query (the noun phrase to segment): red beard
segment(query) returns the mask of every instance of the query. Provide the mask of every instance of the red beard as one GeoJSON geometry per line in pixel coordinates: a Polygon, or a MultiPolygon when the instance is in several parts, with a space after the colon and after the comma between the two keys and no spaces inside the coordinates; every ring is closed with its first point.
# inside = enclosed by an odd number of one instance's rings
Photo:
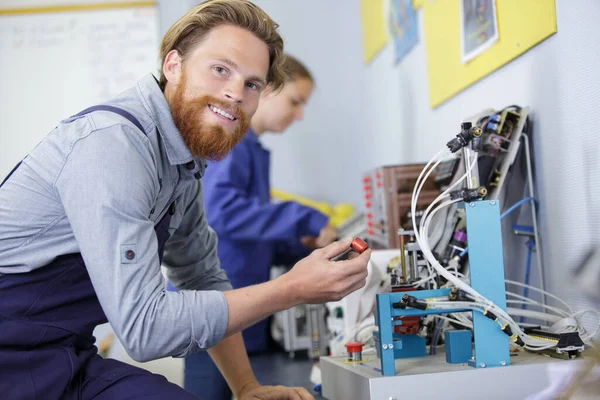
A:
{"type": "Polygon", "coordinates": [[[242,138],[248,128],[249,122],[240,106],[226,103],[210,96],[202,96],[186,100],[184,96],[184,89],[186,85],[186,79],[184,74],[179,85],[177,86],[171,106],[171,111],[174,122],[187,146],[194,156],[210,160],[218,161],[225,157],[242,138]],[[209,104],[222,109],[231,110],[237,118],[237,125],[233,133],[229,133],[220,125],[209,125],[199,117],[201,113],[212,110],[208,109],[209,104]]]}

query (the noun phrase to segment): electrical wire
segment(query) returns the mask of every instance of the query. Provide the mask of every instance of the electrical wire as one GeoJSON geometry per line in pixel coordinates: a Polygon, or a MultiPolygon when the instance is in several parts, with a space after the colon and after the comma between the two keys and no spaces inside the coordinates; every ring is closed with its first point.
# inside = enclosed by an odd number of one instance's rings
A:
{"type": "Polygon", "coordinates": [[[524,284],[519,282],[507,279],[505,279],[505,283],[522,287],[526,287],[531,290],[536,291],[547,296],[552,298],[556,300],[565,306],[569,313],[569,314],[573,314],[573,310],[570,307],[565,301],[554,295],[553,294],[541,289],[537,288],[533,286],[524,284]]]}
{"type": "MultiPolygon", "coordinates": [[[[446,287],[452,285],[463,291],[469,301],[454,301],[435,299],[426,300],[428,309],[449,310],[463,309],[486,314],[493,313],[496,322],[503,331],[507,324],[514,336],[521,339],[523,347],[535,351],[553,348],[556,344],[526,334],[514,320],[513,316],[525,316],[557,324],[557,329],[561,332],[576,331],[580,333],[584,341],[594,336],[600,329],[600,314],[597,310],[587,309],[574,313],[565,301],[552,294],[527,284],[506,280],[506,284],[512,284],[536,291],[553,298],[566,307],[566,310],[546,305],[512,292],[506,294],[517,299],[507,299],[507,304],[539,306],[546,311],[537,311],[510,307],[504,310],[471,287],[468,283],[468,277],[458,271],[458,267],[454,265],[454,271],[441,265],[432,253],[429,241],[429,228],[434,215],[442,209],[463,200],[450,200],[449,192],[464,181],[476,164],[477,154],[474,161],[469,163],[464,174],[459,178],[427,207],[418,224],[416,222],[416,209],[420,193],[430,175],[443,160],[448,150],[444,147],[425,166],[417,179],[411,198],[411,217],[416,240],[427,263],[428,275],[413,284],[417,285],[432,282],[437,286],[435,279],[441,275],[447,280],[446,287]],[[577,319],[588,313],[593,313],[598,319],[598,325],[592,334],[587,333],[577,319]]],[[[472,313],[463,311],[446,316],[436,315],[435,318],[472,328],[472,322],[464,315],[472,313]]],[[[514,204],[501,214],[502,219],[524,204],[531,201],[537,206],[535,197],[527,197],[514,204]]],[[[357,338],[366,328],[374,328],[374,322],[365,323],[366,319],[355,326],[350,335],[346,336],[357,338]]],[[[444,325],[437,322],[432,344],[434,350],[444,325]]],[[[466,255],[466,248],[460,256],[466,255]]]]}
{"type": "MultiPolygon", "coordinates": [[[[497,320],[510,326],[513,333],[519,336],[524,343],[529,348],[540,348],[545,346],[537,339],[532,338],[525,334],[518,325],[506,312],[465,283],[443,268],[431,252],[427,242],[427,231],[418,230],[416,222],[416,205],[418,200],[418,196],[427,178],[440,161],[436,162],[431,170],[427,171],[427,167],[433,163],[439,155],[444,153],[443,149],[435,155],[428,163],[426,167],[420,174],[414,189],[411,207],[413,226],[415,230],[415,238],[421,249],[425,257],[436,271],[448,281],[453,283],[460,289],[472,296],[474,304],[468,307],[483,312],[489,309],[498,317],[497,320]],[[486,309],[477,308],[481,305],[486,309]]],[[[436,203],[445,197],[448,193],[452,189],[466,178],[470,172],[468,169],[457,181],[437,198],[433,203],[436,203]]],[[[426,218],[433,205],[430,205],[422,217],[426,218]]],[[[452,303],[451,308],[457,307],[457,305],[452,303]]],[[[473,162],[471,168],[477,163],[473,162]]]]}

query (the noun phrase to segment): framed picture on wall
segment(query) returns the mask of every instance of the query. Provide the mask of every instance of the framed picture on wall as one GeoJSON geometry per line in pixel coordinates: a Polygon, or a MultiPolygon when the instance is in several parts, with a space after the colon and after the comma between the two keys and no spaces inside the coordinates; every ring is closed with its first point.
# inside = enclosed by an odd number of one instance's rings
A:
{"type": "Polygon", "coordinates": [[[461,61],[465,63],[481,54],[493,45],[498,39],[498,29],[496,7],[496,0],[460,0],[460,19],[461,49],[461,61]]]}

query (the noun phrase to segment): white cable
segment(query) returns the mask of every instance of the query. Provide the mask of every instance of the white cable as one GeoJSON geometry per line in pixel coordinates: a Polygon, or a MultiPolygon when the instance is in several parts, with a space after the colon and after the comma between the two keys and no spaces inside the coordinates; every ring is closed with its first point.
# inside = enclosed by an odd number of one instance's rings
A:
{"type": "Polygon", "coordinates": [[[554,295],[544,290],[537,288],[533,286],[521,283],[516,281],[510,280],[506,279],[508,280],[505,280],[506,283],[526,288],[536,291],[552,298],[558,301],[564,305],[567,309],[570,314],[573,314],[573,310],[570,307],[565,301],[554,295]]]}
{"type": "MultiPolygon", "coordinates": [[[[419,187],[422,179],[429,166],[439,157],[446,155],[444,154],[450,151],[445,148],[441,149],[436,155],[434,155],[432,159],[428,162],[419,175],[415,184],[415,188],[419,187]]],[[[442,159],[440,159],[436,165],[431,168],[431,169],[423,181],[424,182],[425,182],[430,173],[436,168],[439,163],[441,163],[442,159]]],[[[413,193],[411,201],[411,206],[415,201],[415,192],[413,189],[413,193]]],[[[417,194],[416,198],[417,196],[418,198],[418,192],[417,194]]],[[[419,191],[420,193],[420,188],[419,191]]]]}
{"type": "MultiPolygon", "coordinates": [[[[442,203],[436,208],[433,211],[432,210],[430,216],[426,210],[420,222],[421,230],[429,231],[429,226],[435,214],[444,208],[456,203],[462,201],[462,199],[456,199],[454,200],[449,200],[442,203]]],[[[449,199],[449,196],[444,197],[449,199]]]]}
{"type": "Polygon", "coordinates": [[[416,205],[421,191],[428,177],[443,160],[443,156],[450,151],[445,148],[437,153],[428,163],[422,171],[416,181],[411,200],[411,210],[413,226],[416,235],[417,232],[416,217],[416,205]],[[439,157],[441,158],[431,167],[429,171],[426,169],[439,157]]]}
{"type": "Polygon", "coordinates": [[[468,328],[472,328],[472,323],[467,323],[463,321],[457,319],[444,316],[440,315],[435,315],[436,318],[438,318],[452,322],[465,327],[468,328]]]}
{"type": "MultiPolygon", "coordinates": [[[[450,192],[464,180],[467,178],[467,175],[476,164],[474,161],[468,170],[454,183],[450,186],[431,203],[426,210],[422,217],[420,222],[423,223],[432,207],[439,201],[444,198],[448,196],[450,192]]],[[[416,210],[416,202],[420,192],[420,188],[416,195],[415,202],[410,206],[416,210]]],[[[413,227],[415,227],[415,235],[416,233],[416,228],[414,212],[412,213],[413,219],[413,227]]],[[[421,188],[424,184],[425,180],[421,184],[421,188]]],[[[427,237],[425,237],[424,240],[427,241],[427,237]]],[[[477,157],[477,154],[474,156],[477,157]]],[[[423,228],[423,226],[420,227],[423,228]]]]}
{"type": "MultiPolygon", "coordinates": [[[[540,303],[535,302],[533,303],[529,301],[525,300],[515,300],[507,299],[506,302],[508,306],[508,304],[517,305],[524,305],[538,307],[543,308],[547,307],[540,303]]],[[[557,315],[556,315],[553,310],[553,313],[545,312],[549,315],[551,315],[556,316],[560,318],[567,318],[571,317],[568,314],[564,313],[557,315]]],[[[541,311],[539,312],[543,312],[545,311],[541,311]]]]}
{"type": "MultiPolygon", "coordinates": [[[[442,208],[450,204],[452,202],[445,202],[431,211],[437,203],[446,199],[448,193],[465,179],[476,164],[476,159],[471,163],[466,162],[467,167],[464,175],[432,202],[423,214],[419,227],[416,223],[416,209],[419,195],[428,177],[442,161],[438,161],[428,170],[429,166],[446,150],[442,149],[430,160],[419,176],[412,196],[411,211],[416,240],[425,258],[428,262],[428,268],[433,268],[450,283],[461,289],[473,298],[474,302],[435,302],[429,303],[430,308],[443,309],[450,309],[463,308],[475,310],[482,312],[488,310],[497,316],[497,322],[501,327],[504,323],[509,325],[513,333],[519,336],[527,348],[534,350],[540,350],[555,347],[555,343],[549,344],[545,341],[526,335],[508,313],[483,296],[470,286],[457,277],[458,271],[454,274],[444,268],[434,256],[428,242],[428,236],[429,225],[434,214],[442,208]]],[[[577,329],[582,333],[582,337],[593,337],[600,328],[600,314],[595,310],[587,310],[573,314],[568,304],[561,299],[543,290],[516,282],[507,279],[507,283],[529,288],[554,298],[567,307],[569,313],[558,308],[546,306],[515,294],[514,296],[520,298],[528,304],[545,307],[545,309],[564,317],[582,315],[588,312],[594,312],[599,319],[598,325],[593,334],[587,335],[582,326],[563,326],[563,330],[577,329]]],[[[559,321],[564,320],[559,317],[543,312],[539,312],[530,310],[510,309],[510,314],[529,316],[542,320],[559,321]]],[[[435,274],[430,272],[427,277],[418,282],[426,282],[435,278],[435,274]]]]}
{"type": "Polygon", "coordinates": [[[544,305],[543,303],[536,301],[520,295],[512,292],[506,291],[506,294],[521,300],[525,303],[535,306],[541,307],[554,312],[562,316],[567,317],[573,314],[569,312],[556,307],[544,305]]]}
{"type": "MultiPolygon", "coordinates": [[[[471,287],[460,280],[444,269],[435,258],[432,253],[427,244],[427,232],[418,232],[415,213],[419,190],[425,184],[424,180],[413,192],[413,202],[411,206],[413,225],[415,232],[415,237],[425,257],[438,272],[442,276],[473,297],[476,302],[480,302],[489,308],[502,320],[510,326],[512,331],[522,337],[523,341],[528,344],[524,337],[526,336],[520,328],[505,311],[498,307],[471,287]]],[[[443,198],[448,192],[463,181],[467,176],[467,172],[443,193],[439,197],[443,198]]],[[[425,181],[431,172],[430,170],[425,176],[425,181]]],[[[427,164],[429,165],[434,161],[435,157],[427,164]]],[[[423,176],[423,171],[419,177],[423,176]]],[[[472,166],[476,165],[475,161],[472,166]]]]}
{"type": "MultiPolygon", "coordinates": [[[[458,199],[454,200],[449,200],[442,203],[429,214],[428,211],[431,207],[431,204],[423,215],[420,222],[421,226],[421,229],[425,228],[426,233],[427,232],[431,221],[436,213],[446,207],[461,201],[462,200],[458,199]]],[[[433,271],[430,264],[428,263],[429,274],[429,278],[425,282],[432,281],[436,286],[437,284],[435,277],[437,276],[433,271]]],[[[437,201],[442,198],[440,195],[436,200],[437,201]]],[[[435,204],[435,200],[432,204],[433,205],[435,204]]],[[[447,198],[450,196],[447,196],[443,198],[447,198]]]]}
{"type": "Polygon", "coordinates": [[[594,331],[590,334],[588,334],[580,322],[580,328],[579,332],[581,337],[584,342],[590,342],[596,335],[600,329],[600,312],[597,310],[587,308],[589,309],[584,309],[577,312],[573,314],[573,317],[576,318],[587,313],[591,313],[595,315],[598,323],[594,331]]]}
{"type": "MultiPolygon", "coordinates": [[[[449,281],[451,281],[457,285],[461,289],[462,289],[476,298],[482,301],[486,299],[469,286],[455,278],[448,272],[443,269],[431,252],[421,234],[417,229],[416,218],[416,199],[418,199],[418,191],[413,193],[413,203],[411,204],[413,225],[415,232],[415,237],[422,251],[426,258],[434,268],[439,269],[440,274],[449,281]]],[[[463,181],[467,177],[466,173],[461,177],[457,181],[438,197],[438,198],[446,196],[448,192],[463,181]]],[[[424,183],[424,180],[421,184],[421,187],[424,183]]],[[[475,163],[471,164],[475,166],[475,163]]]]}
{"type": "Polygon", "coordinates": [[[523,316],[550,322],[555,323],[561,320],[562,318],[558,316],[552,315],[542,312],[538,312],[538,311],[507,307],[507,311],[509,315],[514,316],[523,316]]]}

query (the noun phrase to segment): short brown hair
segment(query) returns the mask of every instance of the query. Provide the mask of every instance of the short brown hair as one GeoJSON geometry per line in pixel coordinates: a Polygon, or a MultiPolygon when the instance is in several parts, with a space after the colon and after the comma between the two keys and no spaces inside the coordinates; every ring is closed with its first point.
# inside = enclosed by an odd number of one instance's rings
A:
{"type": "Polygon", "coordinates": [[[314,82],[314,79],[307,67],[297,59],[289,54],[285,54],[283,61],[283,69],[286,75],[286,81],[293,81],[297,79],[305,78],[310,80],[310,81],[314,82]]]}
{"type": "Polygon", "coordinates": [[[264,11],[254,4],[247,0],[208,0],[194,7],[169,28],[163,39],[160,48],[161,67],[159,84],[161,89],[165,88],[167,81],[162,68],[167,54],[175,49],[183,59],[187,56],[212,28],[225,24],[229,24],[243,28],[254,34],[268,46],[270,58],[267,82],[274,90],[280,88],[285,80],[285,73],[283,69],[283,39],[277,31],[279,25],[272,20],[264,11]]]}

